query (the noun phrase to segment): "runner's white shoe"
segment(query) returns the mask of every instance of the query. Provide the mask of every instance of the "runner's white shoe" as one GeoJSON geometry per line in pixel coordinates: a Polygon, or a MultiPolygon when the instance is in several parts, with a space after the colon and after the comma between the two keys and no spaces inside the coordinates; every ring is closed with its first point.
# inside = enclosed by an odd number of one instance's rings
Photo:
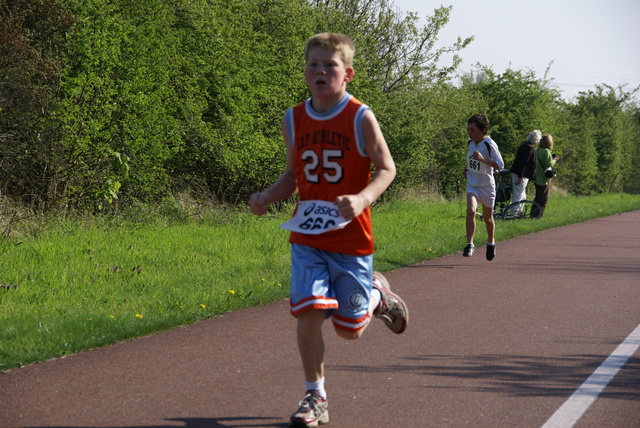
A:
{"type": "Polygon", "coordinates": [[[382,297],[379,306],[374,312],[374,316],[381,318],[388,328],[396,334],[401,334],[406,330],[409,317],[408,309],[404,301],[396,294],[391,291],[388,281],[380,272],[373,271],[373,286],[380,291],[382,297]]]}
{"type": "Polygon", "coordinates": [[[321,397],[317,391],[307,391],[305,396],[299,404],[299,409],[290,417],[290,427],[302,427],[300,428],[316,427],[319,425],[323,425],[329,422],[328,404],[327,400],[321,397]]]}

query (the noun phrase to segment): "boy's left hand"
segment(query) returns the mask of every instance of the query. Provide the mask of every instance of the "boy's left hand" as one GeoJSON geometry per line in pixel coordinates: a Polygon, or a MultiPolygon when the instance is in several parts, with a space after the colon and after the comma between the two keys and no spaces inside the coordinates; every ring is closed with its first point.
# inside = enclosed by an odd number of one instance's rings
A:
{"type": "Polygon", "coordinates": [[[367,207],[367,203],[363,196],[357,195],[343,195],[337,197],[334,201],[334,203],[337,207],[339,213],[346,221],[350,221],[361,214],[363,210],[367,207]]]}

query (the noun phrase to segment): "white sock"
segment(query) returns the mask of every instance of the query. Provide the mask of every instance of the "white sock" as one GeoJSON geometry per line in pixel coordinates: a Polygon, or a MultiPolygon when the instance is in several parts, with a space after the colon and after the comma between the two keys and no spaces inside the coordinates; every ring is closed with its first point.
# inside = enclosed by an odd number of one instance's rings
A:
{"type": "Polygon", "coordinates": [[[491,243],[487,242],[487,245],[494,246],[495,245],[495,241],[491,243]]]}
{"type": "Polygon", "coordinates": [[[370,309],[372,308],[374,309],[369,311],[373,313],[378,307],[382,298],[381,293],[379,290],[374,287],[371,292],[370,301],[370,309]]]}
{"type": "Polygon", "coordinates": [[[305,385],[306,391],[318,391],[319,395],[323,398],[325,399],[327,398],[327,394],[324,385],[325,381],[324,377],[318,380],[319,381],[311,382],[305,381],[305,385]]]}

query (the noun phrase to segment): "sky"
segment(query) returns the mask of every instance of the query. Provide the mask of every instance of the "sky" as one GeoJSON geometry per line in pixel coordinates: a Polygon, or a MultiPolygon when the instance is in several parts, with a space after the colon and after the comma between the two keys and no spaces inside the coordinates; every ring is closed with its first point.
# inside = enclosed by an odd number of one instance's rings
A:
{"type": "MultiPolygon", "coordinates": [[[[403,13],[416,12],[424,25],[426,16],[432,16],[435,8],[442,6],[453,6],[449,21],[438,35],[440,45],[450,46],[459,38],[474,36],[474,42],[457,54],[463,59],[459,72],[475,71],[474,64],[481,63],[500,75],[509,68],[513,70],[534,71],[537,78],[541,80],[550,64],[549,77],[566,100],[571,100],[581,91],[595,90],[595,85],[607,84],[615,88],[626,83],[627,92],[640,85],[640,0],[537,0],[533,1],[511,0],[452,0],[436,2],[425,0],[394,0],[396,8],[403,13]]],[[[638,93],[634,99],[640,99],[638,93]]]]}

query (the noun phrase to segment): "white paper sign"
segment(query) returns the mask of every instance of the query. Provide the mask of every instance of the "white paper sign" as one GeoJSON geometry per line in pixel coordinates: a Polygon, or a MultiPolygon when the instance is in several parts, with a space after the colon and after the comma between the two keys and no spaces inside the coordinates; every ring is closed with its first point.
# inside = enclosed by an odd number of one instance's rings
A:
{"type": "Polygon", "coordinates": [[[481,174],[486,174],[487,172],[487,165],[473,158],[473,154],[472,154],[468,156],[467,163],[467,170],[472,173],[481,174]]]}
{"type": "Polygon", "coordinates": [[[306,200],[298,202],[296,214],[288,221],[280,225],[281,228],[300,233],[316,235],[344,228],[351,221],[346,221],[338,212],[336,205],[331,202],[319,200],[306,200]]]}

